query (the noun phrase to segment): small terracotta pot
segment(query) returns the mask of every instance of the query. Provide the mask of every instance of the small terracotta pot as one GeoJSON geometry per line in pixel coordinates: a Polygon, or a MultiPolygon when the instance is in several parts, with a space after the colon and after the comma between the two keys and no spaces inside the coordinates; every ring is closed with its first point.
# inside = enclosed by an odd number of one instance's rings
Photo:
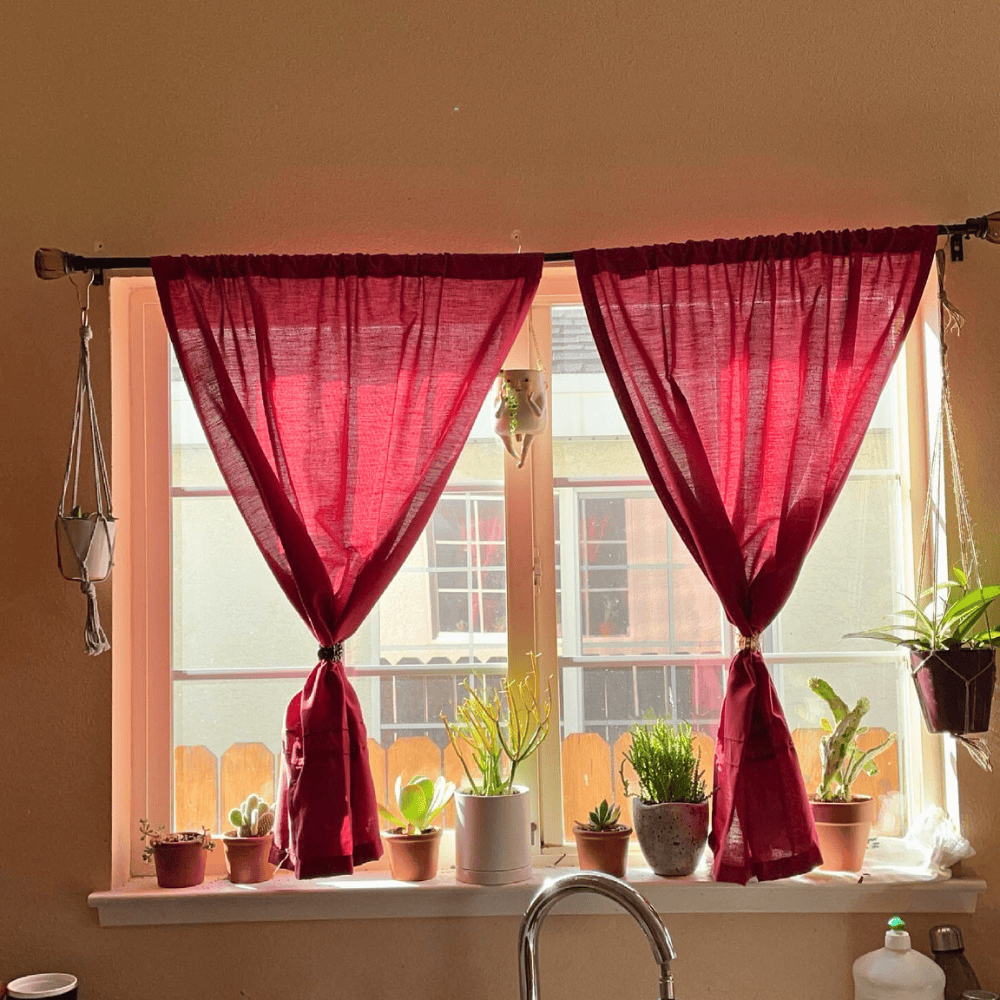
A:
{"type": "Polygon", "coordinates": [[[204,881],[206,862],[206,852],[199,834],[197,840],[174,842],[160,842],[155,845],[153,857],[158,885],[163,888],[181,888],[199,885],[204,881]]]}
{"type": "Polygon", "coordinates": [[[241,837],[227,835],[223,837],[223,843],[226,866],[230,882],[240,884],[254,884],[270,880],[274,875],[276,866],[267,861],[273,836],[269,833],[260,837],[241,837]]]}
{"type": "Polygon", "coordinates": [[[655,874],[666,877],[678,877],[691,875],[697,867],[707,842],[709,825],[709,803],[707,799],[700,803],[673,802],[646,804],[638,797],[632,797],[632,816],[638,842],[645,858],[655,874]]]}
{"type": "Polygon", "coordinates": [[[577,846],[578,863],[581,870],[590,871],[600,871],[621,878],[625,876],[630,838],[632,831],[631,827],[622,825],[610,830],[596,831],[575,823],[573,831],[577,846]]]}
{"type": "Polygon", "coordinates": [[[406,882],[421,882],[435,878],[438,872],[439,852],[442,830],[436,828],[417,834],[408,834],[400,832],[387,832],[382,834],[383,841],[387,847],[391,872],[394,879],[406,882]]]}
{"type": "Polygon", "coordinates": [[[928,651],[912,650],[910,654],[913,677],[926,726],[930,733],[948,732],[957,735],[989,732],[991,705],[996,678],[995,649],[954,648],[928,651]]]}
{"type": "Polygon", "coordinates": [[[823,870],[840,871],[858,871],[862,868],[870,830],[875,815],[874,800],[868,797],[856,797],[850,802],[828,802],[810,801],[823,861],[819,867],[823,870]]]}

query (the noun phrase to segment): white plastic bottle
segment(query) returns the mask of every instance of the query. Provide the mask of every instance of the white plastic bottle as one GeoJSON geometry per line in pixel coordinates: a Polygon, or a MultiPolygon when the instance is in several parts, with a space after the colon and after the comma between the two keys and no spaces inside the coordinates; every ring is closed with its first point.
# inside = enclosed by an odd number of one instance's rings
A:
{"type": "Polygon", "coordinates": [[[888,923],[889,929],[885,936],[885,947],[861,956],[854,964],[855,1000],[944,1000],[945,973],[934,961],[911,948],[910,936],[905,930],[905,923],[898,917],[893,917],[888,923]]]}

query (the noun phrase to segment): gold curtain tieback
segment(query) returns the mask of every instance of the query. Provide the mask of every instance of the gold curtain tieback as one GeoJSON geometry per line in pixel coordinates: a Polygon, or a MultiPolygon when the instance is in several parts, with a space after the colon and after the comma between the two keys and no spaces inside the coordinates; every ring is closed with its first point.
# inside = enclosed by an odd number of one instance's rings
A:
{"type": "Polygon", "coordinates": [[[754,633],[753,635],[747,636],[740,634],[738,638],[738,647],[740,651],[748,650],[752,652],[758,652],[760,648],[759,633],[754,633]]]}

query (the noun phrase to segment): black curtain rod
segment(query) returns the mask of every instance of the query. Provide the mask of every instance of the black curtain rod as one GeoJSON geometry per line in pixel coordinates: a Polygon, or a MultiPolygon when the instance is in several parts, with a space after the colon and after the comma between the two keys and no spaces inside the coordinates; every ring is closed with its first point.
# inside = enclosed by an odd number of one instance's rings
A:
{"type": "MultiPolygon", "coordinates": [[[[113,270],[148,270],[151,265],[150,257],[88,257],[54,249],[40,249],[35,252],[34,263],[37,276],[43,279],[53,279],[75,272],[94,272],[94,284],[103,284],[104,271],[113,270]]],[[[1000,222],[1000,213],[995,213],[991,216],[968,218],[965,223],[937,226],[938,234],[950,237],[951,260],[958,261],[963,259],[962,241],[972,237],[987,238],[991,221],[1000,222]]],[[[573,261],[573,252],[544,253],[545,263],[573,261]]]]}

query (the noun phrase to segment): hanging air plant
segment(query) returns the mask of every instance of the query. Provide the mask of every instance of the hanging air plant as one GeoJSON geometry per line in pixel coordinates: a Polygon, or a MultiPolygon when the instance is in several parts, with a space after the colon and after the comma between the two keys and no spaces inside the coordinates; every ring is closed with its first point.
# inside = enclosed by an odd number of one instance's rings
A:
{"type": "Polygon", "coordinates": [[[57,561],[63,578],[79,583],[89,603],[85,637],[85,648],[88,654],[95,655],[110,649],[110,645],[100,623],[95,584],[107,578],[113,566],[116,525],[111,509],[111,493],[91,383],[89,343],[93,334],[88,321],[89,288],[94,276],[90,275],[84,297],[80,302],[81,315],[78,377],[70,446],[56,521],[57,561]],[[85,489],[88,480],[93,479],[94,509],[86,512],[80,501],[81,477],[85,489]],[[85,424],[89,424],[89,447],[84,449],[85,424]]]}

